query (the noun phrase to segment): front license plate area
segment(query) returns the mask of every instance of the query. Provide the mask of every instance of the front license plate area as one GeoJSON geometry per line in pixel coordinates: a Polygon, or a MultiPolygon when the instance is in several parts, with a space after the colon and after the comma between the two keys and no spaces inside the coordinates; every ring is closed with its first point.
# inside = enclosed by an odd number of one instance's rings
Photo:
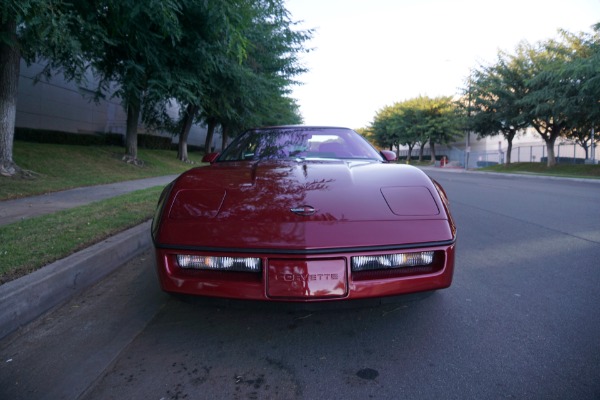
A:
{"type": "Polygon", "coordinates": [[[304,299],[311,298],[327,298],[344,297],[347,293],[347,277],[345,259],[296,260],[292,259],[271,259],[268,264],[268,272],[267,293],[270,298],[300,298],[304,299]]]}

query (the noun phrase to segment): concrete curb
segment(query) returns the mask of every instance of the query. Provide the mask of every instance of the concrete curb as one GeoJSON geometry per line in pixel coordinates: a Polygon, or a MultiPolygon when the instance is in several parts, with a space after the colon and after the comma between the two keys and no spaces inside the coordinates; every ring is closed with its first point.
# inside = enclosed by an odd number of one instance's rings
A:
{"type": "Polygon", "coordinates": [[[481,171],[469,171],[466,173],[481,174],[479,175],[497,176],[517,178],[536,179],[559,180],[585,183],[600,184],[600,179],[588,178],[565,177],[559,176],[544,175],[520,173],[501,173],[481,171]]]}
{"type": "Polygon", "coordinates": [[[21,327],[39,317],[46,312],[69,299],[76,294],[95,284],[110,273],[147,249],[151,247],[151,239],[150,230],[151,220],[118,234],[68,257],[46,266],[28,275],[0,286],[0,339],[4,338],[21,327]]]}

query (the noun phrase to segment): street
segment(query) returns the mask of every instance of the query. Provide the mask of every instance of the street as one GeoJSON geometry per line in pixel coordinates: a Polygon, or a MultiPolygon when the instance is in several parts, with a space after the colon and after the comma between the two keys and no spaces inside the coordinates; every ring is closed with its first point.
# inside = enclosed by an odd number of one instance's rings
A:
{"type": "Polygon", "coordinates": [[[600,184],[547,179],[428,171],[446,189],[458,230],[456,268],[452,287],[419,299],[392,299],[379,304],[309,308],[207,301],[180,301],[159,291],[151,250],[123,267],[91,289],[0,343],[0,398],[5,399],[471,399],[600,399],[600,184]]]}

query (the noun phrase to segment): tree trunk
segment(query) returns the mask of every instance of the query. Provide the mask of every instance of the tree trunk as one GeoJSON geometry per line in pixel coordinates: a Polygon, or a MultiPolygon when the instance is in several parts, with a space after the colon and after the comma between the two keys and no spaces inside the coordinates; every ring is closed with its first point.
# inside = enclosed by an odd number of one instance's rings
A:
{"type": "Polygon", "coordinates": [[[542,136],[546,143],[547,155],[548,155],[547,160],[547,167],[551,167],[555,166],[557,162],[556,159],[554,149],[555,142],[558,137],[561,130],[559,125],[553,123],[548,131],[547,129],[546,135],[542,136]]]}
{"type": "Polygon", "coordinates": [[[507,134],[503,134],[508,143],[505,165],[510,165],[511,161],[511,157],[513,141],[518,131],[515,129],[511,128],[507,134]]]}
{"type": "Polygon", "coordinates": [[[215,128],[217,124],[215,120],[213,119],[208,119],[207,122],[207,133],[205,141],[205,153],[208,154],[212,152],[212,144],[214,133],[215,128]]]}
{"type": "Polygon", "coordinates": [[[135,101],[127,105],[127,113],[126,136],[126,153],[122,160],[136,165],[141,165],[141,161],[137,159],[137,134],[140,111],[140,105],[138,101],[135,101]]]}
{"type": "Polygon", "coordinates": [[[408,151],[407,162],[409,165],[412,158],[412,152],[414,145],[410,145],[409,143],[408,147],[408,151]]]}
{"type": "Polygon", "coordinates": [[[430,143],[431,159],[431,163],[434,164],[435,164],[436,160],[435,147],[435,143],[431,140],[430,139],[430,143]]]}
{"type": "Polygon", "coordinates": [[[560,125],[556,124],[548,124],[534,123],[533,125],[536,130],[545,142],[546,146],[547,154],[547,167],[552,167],[556,165],[556,160],[554,150],[554,146],[555,142],[559,135],[561,131],[560,125]]]}
{"type": "Polygon", "coordinates": [[[505,165],[509,165],[511,164],[511,160],[512,146],[513,146],[512,141],[512,137],[509,141],[508,139],[508,144],[506,158],[505,165]]]}
{"type": "Polygon", "coordinates": [[[0,175],[5,176],[12,176],[21,170],[13,161],[13,150],[16,112],[20,61],[20,54],[17,41],[16,32],[16,20],[9,20],[0,24],[0,35],[8,37],[8,41],[12,44],[8,44],[3,40],[0,41],[0,175]]]}
{"type": "Polygon", "coordinates": [[[554,145],[556,137],[552,136],[551,135],[550,139],[546,140],[547,158],[547,167],[552,167],[556,165],[556,159],[554,151],[554,145]]]}
{"type": "Polygon", "coordinates": [[[187,143],[193,122],[198,111],[199,107],[195,105],[189,104],[186,109],[184,114],[182,128],[180,132],[179,138],[178,151],[177,158],[182,161],[189,162],[187,147],[187,143]]]}
{"type": "Polygon", "coordinates": [[[422,162],[423,161],[423,157],[424,147],[422,143],[420,146],[419,153],[419,155],[418,162],[422,162]]]}

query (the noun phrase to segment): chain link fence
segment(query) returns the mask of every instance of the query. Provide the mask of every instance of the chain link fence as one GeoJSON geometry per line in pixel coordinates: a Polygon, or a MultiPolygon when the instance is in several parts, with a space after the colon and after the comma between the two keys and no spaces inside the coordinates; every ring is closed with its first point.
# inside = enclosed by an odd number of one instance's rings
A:
{"type": "MultiPolygon", "coordinates": [[[[501,149],[497,151],[472,151],[467,154],[464,150],[453,148],[436,150],[436,165],[441,165],[443,156],[445,157],[444,164],[451,166],[464,167],[466,164],[468,169],[478,168],[505,163],[507,155],[506,149],[501,149]]],[[[525,145],[513,147],[510,156],[512,163],[521,162],[536,162],[547,163],[547,151],[545,145],[525,145]]],[[[560,143],[555,146],[555,156],[558,164],[582,164],[586,163],[586,155],[585,150],[579,145],[572,143],[560,143]]],[[[430,149],[426,147],[423,151],[423,160],[429,160],[431,156],[430,149]]],[[[600,150],[596,145],[594,159],[597,164],[600,159],[600,150]]],[[[408,155],[408,150],[399,151],[400,159],[406,159],[408,155]]],[[[419,158],[419,150],[417,149],[412,151],[412,159],[415,160],[419,158]]],[[[592,156],[592,150],[588,148],[588,154],[589,158],[587,162],[591,162],[592,156]]]]}

